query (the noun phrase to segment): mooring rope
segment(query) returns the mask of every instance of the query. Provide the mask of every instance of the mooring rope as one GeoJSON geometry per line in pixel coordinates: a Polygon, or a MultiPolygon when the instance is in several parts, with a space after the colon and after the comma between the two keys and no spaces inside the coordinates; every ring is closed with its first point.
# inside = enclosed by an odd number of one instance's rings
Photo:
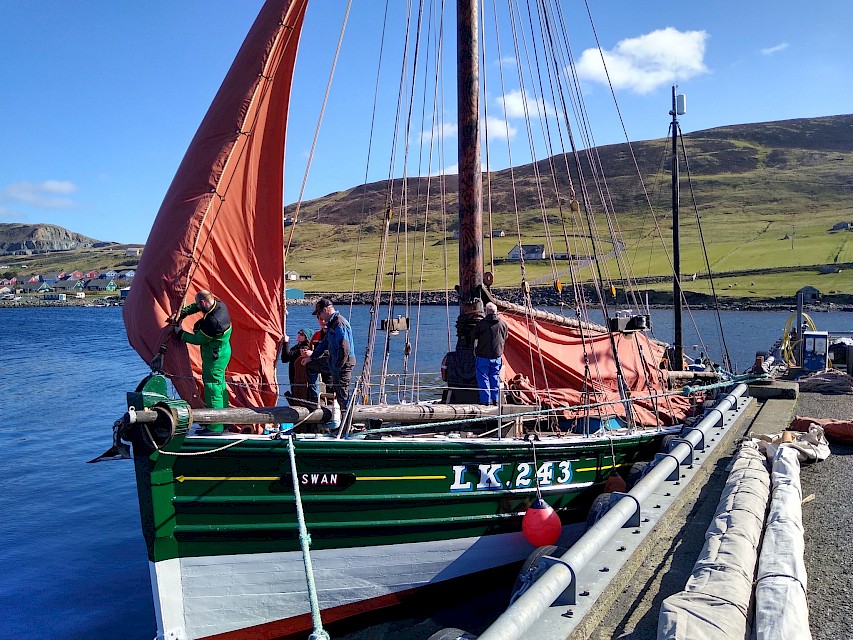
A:
{"type": "Polygon", "coordinates": [[[297,473],[293,435],[289,435],[288,440],[288,447],[294,495],[299,529],[299,539],[302,552],[310,603],[313,628],[312,634],[309,636],[309,640],[329,640],[330,636],[323,630],[318,599],[314,580],[313,569],[309,549],[311,540],[305,522],[297,473]]]}

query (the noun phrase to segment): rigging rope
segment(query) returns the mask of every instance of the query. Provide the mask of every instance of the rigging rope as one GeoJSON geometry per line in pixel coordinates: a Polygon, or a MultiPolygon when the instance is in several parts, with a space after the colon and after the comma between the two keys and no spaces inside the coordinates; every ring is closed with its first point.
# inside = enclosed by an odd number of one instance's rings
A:
{"type": "Polygon", "coordinates": [[[696,200],[689,163],[683,137],[679,126],[678,133],[688,179],[688,183],[701,244],[708,274],[717,321],[718,327],[723,353],[723,367],[732,371],[732,364],[729,353],[722,324],[718,300],[703,230],[696,200]]]}

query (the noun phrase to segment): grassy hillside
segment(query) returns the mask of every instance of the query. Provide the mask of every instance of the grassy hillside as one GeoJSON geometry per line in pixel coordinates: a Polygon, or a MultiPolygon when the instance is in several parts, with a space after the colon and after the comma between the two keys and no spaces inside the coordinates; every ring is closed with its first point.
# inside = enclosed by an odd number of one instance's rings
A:
{"type": "MultiPolygon", "coordinates": [[[[686,291],[709,292],[704,255],[696,221],[699,216],[712,272],[720,275],[718,294],[757,298],[791,295],[808,283],[825,292],[853,293],[853,278],[847,273],[819,275],[820,266],[853,264],[853,231],[829,231],[836,222],[853,220],[853,115],[717,128],[683,136],[688,163],[681,160],[680,230],[686,291]],[[775,267],[803,267],[775,275],[761,272],[775,267]],[[725,278],[726,272],[758,272],[746,279],[741,275],[725,278]]],[[[311,292],[372,289],[374,256],[378,253],[385,184],[375,183],[304,203],[298,230],[298,249],[292,253],[287,267],[313,278],[299,285],[311,292]],[[371,234],[362,239],[357,276],[342,283],[339,271],[328,266],[326,245],[333,244],[334,254],[355,265],[359,218],[367,210],[365,227],[371,234]]],[[[611,145],[598,149],[626,246],[624,256],[635,277],[653,279],[671,275],[671,207],[669,141],[664,139],[625,145],[611,145]],[[650,201],[646,202],[636,177],[631,152],[642,173],[650,201]]],[[[496,257],[504,257],[519,240],[526,244],[546,244],[533,165],[515,168],[515,196],[519,204],[518,217],[511,209],[511,184],[508,170],[491,174],[492,228],[505,230],[508,237],[491,239],[496,257]]],[[[442,232],[444,222],[451,233],[455,228],[456,176],[450,176],[445,183],[444,216],[437,198],[426,225],[421,211],[409,212],[409,228],[428,232],[417,240],[425,246],[424,289],[443,288],[445,259],[450,283],[454,285],[458,244],[442,232]]],[[[561,230],[562,223],[545,161],[539,164],[554,252],[565,252],[567,244],[574,253],[587,256],[589,249],[571,228],[568,243],[561,230]]],[[[519,263],[502,263],[494,267],[497,285],[514,286],[521,280],[519,263]]],[[[527,263],[526,280],[550,279],[551,267],[547,262],[527,263]]],[[[398,255],[397,270],[420,274],[420,248],[407,261],[398,255]]],[[[409,193],[426,192],[426,179],[409,179],[409,193]]],[[[610,259],[604,270],[618,279],[619,265],[610,259]]],[[[606,236],[606,220],[602,214],[595,219],[598,232],[606,236]]],[[[557,174],[562,194],[567,192],[568,180],[564,172],[557,174]]],[[[436,177],[431,179],[429,190],[439,193],[436,177]]],[[[653,288],[670,289],[669,283],[651,283],[653,288]]],[[[613,247],[602,241],[599,253],[610,251],[613,247]]],[[[572,171],[573,184],[581,183],[576,172],[572,171]]],[[[485,251],[487,261],[491,250],[487,237],[485,251]]],[[[399,194],[402,184],[397,180],[393,191],[399,194]]],[[[591,275],[582,270],[580,279],[591,275]]]]}
{"type": "Polygon", "coordinates": [[[0,275],[10,274],[19,275],[41,274],[48,272],[68,271],[77,269],[85,271],[96,269],[100,271],[134,269],[138,263],[138,258],[126,258],[125,253],[125,245],[113,244],[106,247],[60,251],[56,251],[28,256],[0,256],[0,263],[8,268],[0,269],[0,275]]]}
{"type": "MultiPolygon", "coordinates": [[[[720,127],[683,136],[688,162],[681,161],[681,218],[682,268],[687,292],[709,293],[709,283],[696,218],[700,218],[711,269],[717,276],[717,292],[724,296],[762,298],[791,295],[808,283],[825,292],[853,293],[853,279],[849,272],[818,274],[822,267],[853,263],[853,231],[830,231],[836,223],[853,219],[853,115],[720,127]]],[[[286,268],[312,278],[292,284],[309,292],[372,291],[386,207],[387,183],[381,182],[357,187],[302,204],[286,268]]],[[[602,268],[615,279],[628,272],[647,283],[642,286],[666,290],[672,287],[665,279],[671,274],[671,213],[669,139],[597,148],[625,245],[621,264],[611,257],[602,268]],[[648,201],[635,173],[635,160],[642,174],[648,201]]],[[[491,228],[505,230],[506,237],[485,239],[485,257],[503,258],[518,242],[549,245],[554,253],[591,254],[586,221],[577,224],[565,203],[570,179],[564,168],[556,173],[563,205],[555,197],[547,162],[515,168],[513,185],[509,170],[490,173],[491,228]],[[543,230],[543,217],[548,221],[550,237],[543,230]]],[[[442,186],[438,178],[413,178],[406,181],[411,203],[415,194],[431,193],[429,207],[410,205],[408,212],[393,206],[392,230],[405,216],[410,249],[397,248],[392,233],[384,272],[385,281],[396,270],[400,289],[407,278],[410,288],[439,289],[456,284],[458,241],[451,237],[456,228],[457,176],[447,176],[442,186]]],[[[123,248],[116,245],[100,248],[0,259],[10,270],[25,273],[61,269],[133,267],[136,261],[125,259],[123,248]]],[[[571,167],[571,180],[579,192],[581,183],[587,184],[592,211],[602,211],[589,170],[579,176],[573,156],[556,162],[558,167],[571,167]]],[[[493,266],[497,286],[516,286],[521,280],[519,263],[501,262],[493,266]]],[[[550,281],[551,265],[545,261],[526,263],[526,281],[550,281]]],[[[594,223],[598,234],[608,238],[606,217],[598,212],[594,223]]],[[[613,252],[610,240],[598,240],[598,253],[613,252]]],[[[403,182],[396,180],[391,187],[398,201],[403,182]]],[[[589,279],[588,269],[575,276],[589,279]]],[[[287,206],[286,215],[293,215],[294,206],[287,206]]],[[[488,209],[484,226],[489,231],[488,209]]]]}

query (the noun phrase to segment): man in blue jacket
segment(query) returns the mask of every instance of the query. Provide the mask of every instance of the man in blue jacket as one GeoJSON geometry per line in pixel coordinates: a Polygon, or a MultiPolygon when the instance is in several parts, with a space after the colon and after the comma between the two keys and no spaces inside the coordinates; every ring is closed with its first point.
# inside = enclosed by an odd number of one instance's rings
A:
{"type": "Polygon", "coordinates": [[[331,300],[327,298],[320,298],[315,305],[315,309],[311,314],[318,317],[326,323],[327,330],[325,336],[313,351],[306,353],[302,360],[307,366],[310,371],[323,371],[327,365],[331,377],[333,390],[342,412],[346,412],[349,402],[349,386],[353,369],[356,363],[352,329],[349,323],[340,313],[336,311],[331,300]]]}

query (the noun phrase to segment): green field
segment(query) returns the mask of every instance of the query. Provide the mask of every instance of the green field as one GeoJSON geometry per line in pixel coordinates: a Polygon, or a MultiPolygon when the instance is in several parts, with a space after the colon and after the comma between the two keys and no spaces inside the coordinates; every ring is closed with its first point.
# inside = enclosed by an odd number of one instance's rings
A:
{"type": "MultiPolygon", "coordinates": [[[[844,215],[838,211],[828,210],[795,217],[786,211],[757,217],[748,212],[704,214],[703,230],[717,293],[721,297],[764,299],[794,295],[802,286],[813,285],[823,293],[853,294],[853,272],[819,274],[819,266],[853,263],[853,231],[828,231],[844,215]],[[760,271],[799,266],[802,270],[768,273],[760,271]],[[734,272],[751,272],[746,274],[726,275],[734,272]]],[[[372,291],[381,244],[377,232],[359,239],[357,226],[300,222],[286,267],[308,278],[289,284],[308,293],[372,291]]],[[[395,249],[395,236],[390,238],[384,272],[384,288],[388,290],[396,259],[397,289],[443,290],[447,282],[451,288],[457,283],[458,241],[435,232],[409,232],[409,250],[395,249]]],[[[649,278],[668,278],[671,273],[671,218],[666,214],[661,215],[663,239],[648,217],[630,216],[621,227],[625,245],[623,261],[635,278],[641,279],[640,288],[671,290],[671,283],[642,280],[649,278]]],[[[1,262],[9,267],[4,273],[28,274],[73,269],[94,269],[133,268],[135,261],[126,259],[122,250],[87,249],[29,256],[5,256],[1,262]]],[[[710,294],[710,285],[693,213],[682,211],[681,233],[683,290],[710,294]]],[[[503,259],[519,240],[508,221],[499,227],[509,232],[506,237],[484,239],[484,252],[488,270],[492,248],[496,258],[503,259]]],[[[517,287],[522,279],[520,263],[503,260],[494,266],[495,287],[517,287]]],[[[526,261],[525,276],[530,283],[542,278],[547,286],[553,281],[553,269],[549,260],[526,261]]],[[[521,235],[523,244],[547,244],[548,238],[535,232],[531,220],[521,235]]],[[[603,263],[605,278],[621,280],[618,262],[613,257],[603,263]]],[[[557,224],[551,241],[554,253],[563,253],[567,244],[557,224]]],[[[570,250],[587,256],[590,244],[573,235],[569,240],[570,250]]],[[[589,281],[592,275],[588,267],[575,274],[582,281],[589,281]]],[[[613,249],[609,241],[599,241],[599,252],[606,253],[613,249]]],[[[555,262],[559,273],[569,268],[565,260],[555,262]]],[[[560,278],[565,285],[570,284],[571,274],[561,273],[560,278]]]]}
{"type": "MultiPolygon", "coordinates": [[[[792,227],[790,213],[756,219],[748,213],[733,213],[705,218],[703,231],[718,296],[763,299],[794,295],[802,286],[813,285],[823,293],[853,293],[853,275],[849,272],[819,274],[819,266],[853,263],[853,232],[830,232],[832,225],[839,220],[840,212],[826,211],[805,216],[792,227]],[[771,273],[759,271],[801,266],[802,270],[771,273]],[[727,272],[745,272],[750,274],[727,276],[727,272]]],[[[313,223],[300,223],[298,232],[305,240],[293,251],[286,267],[312,279],[293,284],[307,292],[372,291],[380,242],[375,236],[357,243],[357,227],[336,227],[313,223]]],[[[425,243],[422,235],[410,234],[410,243],[416,235],[417,247],[406,256],[401,250],[397,256],[398,289],[422,287],[426,290],[439,290],[456,283],[459,241],[428,232],[425,243]]],[[[663,239],[646,224],[622,225],[625,246],[624,258],[635,278],[669,277],[671,273],[671,221],[668,217],[663,239]]],[[[711,293],[704,255],[695,222],[682,217],[681,252],[683,287],[686,292],[711,293]]],[[[494,267],[495,286],[508,287],[518,286],[522,278],[520,263],[503,261],[494,267]]],[[[488,264],[492,244],[496,258],[504,258],[518,241],[515,234],[511,237],[485,239],[484,253],[488,264]]],[[[552,282],[553,267],[548,261],[527,261],[524,275],[529,282],[543,277],[552,282]]],[[[392,238],[384,271],[386,290],[395,265],[392,238]]],[[[621,280],[618,262],[611,258],[604,265],[605,277],[621,280]]],[[[521,241],[526,244],[546,244],[547,237],[525,232],[521,241]]],[[[562,235],[552,239],[555,253],[565,251],[565,240],[562,235]]],[[[643,283],[642,288],[670,290],[670,283],[643,283]]],[[[573,237],[570,247],[582,255],[587,251],[573,237]]],[[[587,282],[592,275],[587,267],[576,275],[587,282]]],[[[567,261],[556,261],[557,272],[567,269],[567,261]]],[[[611,242],[600,242],[604,253],[612,250],[611,242]]],[[[568,273],[559,276],[565,285],[571,280],[568,273]]]]}

